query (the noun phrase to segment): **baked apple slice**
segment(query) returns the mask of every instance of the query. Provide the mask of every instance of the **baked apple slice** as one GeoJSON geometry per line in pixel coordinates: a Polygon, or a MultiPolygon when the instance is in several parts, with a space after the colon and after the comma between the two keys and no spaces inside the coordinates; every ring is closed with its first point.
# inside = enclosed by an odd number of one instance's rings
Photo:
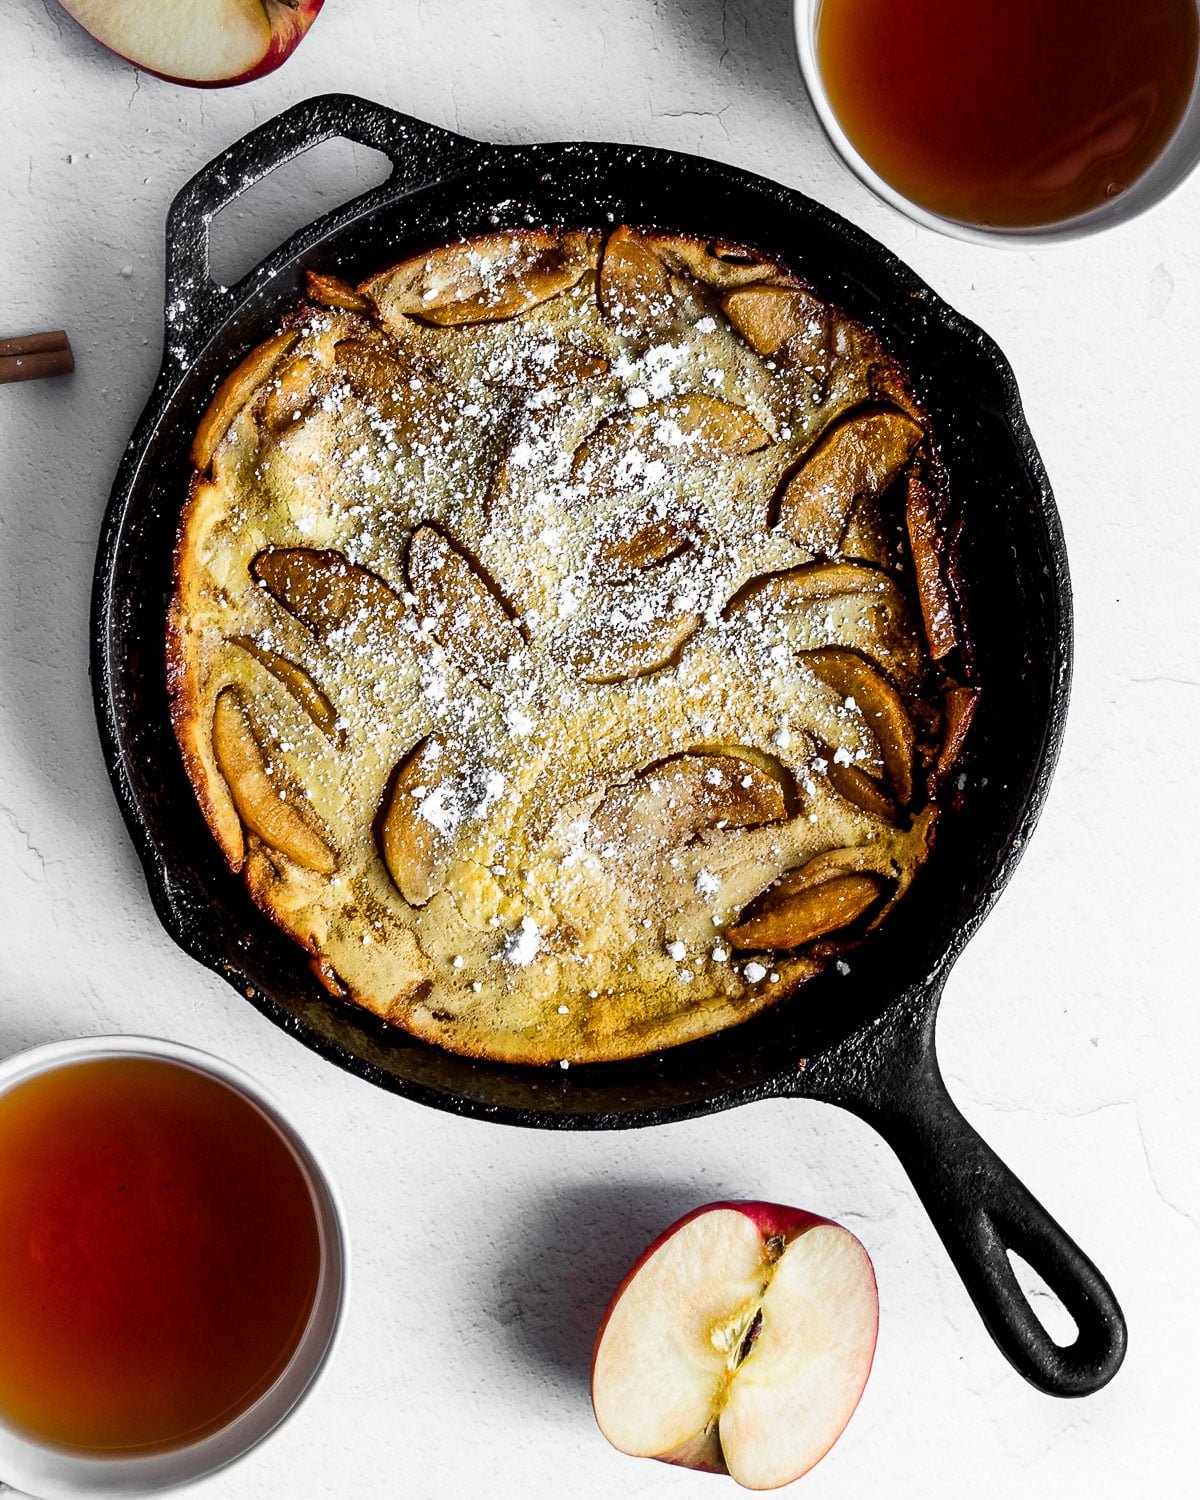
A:
{"type": "Polygon", "coordinates": [[[233,637],[233,643],[250,655],[284,686],[317,727],[332,741],[339,741],[338,715],[329,699],[307,672],[296,663],[276,652],[263,647],[250,636],[233,637]]]}
{"type": "Polygon", "coordinates": [[[639,619],[622,629],[608,629],[602,624],[588,623],[564,636],[556,646],[557,654],[583,682],[600,685],[612,685],[651,675],[677,663],[684,649],[704,623],[699,613],[686,607],[650,620],[639,619]]]}
{"type": "Polygon", "coordinates": [[[602,313],[609,320],[637,331],[651,327],[662,320],[672,307],[670,279],[666,266],[644,238],[626,226],[620,226],[609,235],[605,243],[597,274],[597,298],[602,313]]]}
{"type": "Polygon", "coordinates": [[[889,681],[864,657],[854,650],[842,648],[822,648],[800,653],[799,659],[822,681],[845,699],[853,699],[876,738],[884,766],[901,806],[906,806],[912,799],[915,735],[912,721],[900,695],[889,681]]]}
{"type": "Polygon", "coordinates": [[[217,448],[232,424],[298,337],[296,331],[286,330],[257,346],[226,376],[219,386],[194,435],[190,452],[191,462],[202,474],[208,471],[217,448]]]}
{"type": "Polygon", "coordinates": [[[976,711],[979,696],[976,689],[959,684],[949,684],[943,693],[943,713],[942,742],[930,780],[934,791],[944,783],[959,760],[976,711]]]}
{"type": "Polygon", "coordinates": [[[349,561],[343,554],[334,550],[298,548],[274,548],[258,553],[251,564],[254,576],[282,606],[318,636],[336,630],[348,631],[357,639],[394,635],[401,630],[405,607],[399,595],[376,574],[349,561]]]}
{"type": "Polygon", "coordinates": [[[313,301],[325,306],[358,312],[368,312],[372,304],[348,282],[336,275],[316,272],[310,270],[305,272],[307,296],[313,301]]]}
{"type": "Polygon", "coordinates": [[[593,557],[593,567],[598,580],[611,585],[625,583],[680,556],[692,546],[691,532],[677,516],[666,514],[661,516],[623,517],[599,539],[593,557]]]}
{"type": "Polygon", "coordinates": [[[756,353],[765,356],[774,355],[794,336],[820,325],[825,309],[810,294],[798,288],[760,283],[737,288],[726,293],[721,300],[722,309],[731,324],[756,353]]]}
{"type": "Polygon", "coordinates": [[[683,272],[698,281],[717,290],[723,290],[765,280],[780,274],[778,266],[764,260],[752,250],[725,240],[686,240],[674,235],[660,235],[650,232],[644,235],[644,242],[656,252],[671,269],[683,272]]]}
{"type": "Polygon", "coordinates": [[[791,949],[845,929],[859,920],[881,901],[885,893],[881,882],[874,874],[847,872],[816,881],[806,867],[788,872],[751,902],[739,915],[737,923],[725,930],[725,938],[735,949],[772,950],[791,949]]]}
{"type": "Polygon", "coordinates": [[[320,375],[320,364],[309,355],[299,355],[283,362],[269,384],[262,406],[260,419],[264,427],[275,437],[287,431],[309,414],[315,404],[316,394],[314,387],[320,375]]]}
{"type": "Polygon", "coordinates": [[[316,817],[301,795],[279,787],[269,772],[267,759],[254,734],[236,689],[227,686],[217,695],[212,724],[212,743],[215,762],[229,789],[233,803],[246,829],[265,843],[304,868],[328,875],[337,869],[337,859],[317,827],[316,817]]]}
{"type": "Polygon", "coordinates": [[[385,320],[406,316],[440,328],[506,320],[525,313],[576,285],[587,270],[587,235],[538,230],[523,230],[480,237],[418,256],[368,281],[360,289],[378,309],[385,320]]]}
{"type": "Polygon", "coordinates": [[[831,787],[843,798],[869,815],[894,826],[899,820],[899,813],[894,800],[876,778],[857,765],[844,763],[836,758],[833,749],[824,746],[822,757],[826,762],[825,775],[831,787]]]}
{"type": "Polygon", "coordinates": [[[813,552],[832,552],[837,548],[853,504],[861,496],[879,497],[895,480],[923,438],[922,428],[904,413],[890,409],[864,411],[840,421],[833,429],[822,436],[814,450],[784,480],[773,501],[770,523],[797,543],[813,552]]]}
{"type": "Polygon", "coordinates": [[[730,752],[693,751],[681,753],[640,770],[630,783],[611,789],[593,815],[592,823],[602,843],[612,842],[623,848],[678,848],[707,830],[743,828],[781,821],[787,814],[792,795],[783,766],[767,770],[760,755],[749,757],[730,752]]]}
{"type": "Polygon", "coordinates": [[[731,598],[724,611],[725,619],[749,609],[771,610],[800,608],[842,597],[860,595],[885,600],[895,607],[903,607],[903,595],[895,579],[882,568],[857,562],[818,562],[752,578],[731,598]]]}
{"type": "Polygon", "coordinates": [[[918,474],[909,477],[906,500],[906,524],[915,578],[930,654],[934,661],[941,661],[957,647],[957,634],[950,594],[943,575],[939,550],[939,534],[934,511],[934,494],[918,474]]]}
{"type": "Polygon", "coordinates": [[[438,530],[428,524],[417,528],[410,541],[407,560],[408,581],[419,611],[429,622],[433,634],[462,671],[487,678],[525,646],[525,638],[512,610],[482,568],[438,530]]]}
{"type": "Polygon", "coordinates": [[[599,424],[578,447],[572,459],[572,478],[592,483],[634,483],[647,473],[648,466],[697,462],[713,463],[754,453],[771,444],[771,436],[747,409],[703,393],[648,403],[645,407],[621,411],[599,424]]]}
{"type": "Polygon", "coordinates": [[[461,817],[461,808],[449,756],[442,742],[432,735],[419,742],[395,768],[386,791],[377,826],[380,851],[391,878],[406,901],[417,907],[427,904],[436,889],[435,874],[461,817]]]}

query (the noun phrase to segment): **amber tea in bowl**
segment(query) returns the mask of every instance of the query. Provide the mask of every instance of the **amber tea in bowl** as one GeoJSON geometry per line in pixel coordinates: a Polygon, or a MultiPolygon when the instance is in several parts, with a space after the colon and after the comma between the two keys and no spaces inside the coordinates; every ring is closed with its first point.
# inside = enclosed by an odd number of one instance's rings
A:
{"type": "Polygon", "coordinates": [[[170,1044],[109,1039],[43,1048],[0,1065],[0,1478],[42,1495],[129,1493],[195,1478],[246,1450],[280,1420],[315,1374],[330,1344],[341,1296],[342,1233],[327,1181],[273,1106],[233,1069],[170,1044]]]}
{"type": "Polygon", "coordinates": [[[802,67],[821,121],[845,159],[875,191],[925,224],[970,236],[1032,238],[1084,232],[1131,216],[1175,187],[1200,155],[1200,124],[1196,96],[1200,28],[1196,0],[835,0],[798,0],[797,35],[802,67]]]}

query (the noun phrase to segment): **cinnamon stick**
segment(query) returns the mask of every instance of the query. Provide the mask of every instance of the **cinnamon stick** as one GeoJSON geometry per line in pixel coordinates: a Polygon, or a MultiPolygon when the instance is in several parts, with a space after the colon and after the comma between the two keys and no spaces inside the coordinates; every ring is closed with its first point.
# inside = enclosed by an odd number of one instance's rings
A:
{"type": "Polygon", "coordinates": [[[0,384],[9,383],[67,374],[74,370],[74,360],[67,334],[62,331],[53,331],[0,340],[0,384]]]}

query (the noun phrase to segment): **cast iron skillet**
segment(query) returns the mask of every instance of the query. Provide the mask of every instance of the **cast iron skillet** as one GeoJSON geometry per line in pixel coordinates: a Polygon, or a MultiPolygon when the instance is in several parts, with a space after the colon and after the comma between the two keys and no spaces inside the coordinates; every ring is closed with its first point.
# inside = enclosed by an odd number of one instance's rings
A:
{"type": "Polygon", "coordinates": [[[103,530],[95,579],[92,664],[96,707],[109,770],[164,926],[185,950],[224,977],[274,1022],[338,1065],[408,1098],[480,1119],[557,1129],[654,1125],[773,1096],[801,1096],[834,1102],[868,1120],[897,1151],[995,1341],[1022,1374],[1047,1393],[1082,1396],[1103,1386],[1120,1366],[1127,1337],[1121,1312],[1099,1272],[964,1120],[946,1092],[934,1053],[934,1019],[947,971],[1013,871],[1042,804],[1061,738],[1070,675],[1070,590],[1061,529],[1043,468],[1024,422],[1012,373],[998,349],[878,244],[818,204],[767,180],[704,159],[649,149],[579,143],[500,148],[471,141],[347,95],[305,101],[247,136],[202,170],[176,198],[168,218],[166,339],[162,372],[121,464],[103,530]],[[430,243],[521,222],[591,226],[626,221],[746,242],[787,263],[826,296],[875,328],[913,373],[942,449],[963,527],[962,575],[983,699],[968,742],[961,804],[944,815],[933,856],[894,915],[852,959],[848,975],[825,974],[770,1011],[717,1036],[632,1062],[543,1070],[467,1060],[438,1050],[329,997],[313,979],[301,950],[252,905],[204,826],[168,725],[162,639],[173,537],[187,482],[189,438],[220,377],[298,300],[305,267],[358,278],[430,243]],[[395,164],[388,182],[300,231],[232,290],[214,285],[208,270],[208,224],[217,211],[284,161],[335,135],[383,150],[395,164]],[[1006,1251],[1011,1249],[1041,1274],[1078,1323],[1078,1339],[1067,1348],[1051,1342],[1018,1286],[1006,1251]]]}

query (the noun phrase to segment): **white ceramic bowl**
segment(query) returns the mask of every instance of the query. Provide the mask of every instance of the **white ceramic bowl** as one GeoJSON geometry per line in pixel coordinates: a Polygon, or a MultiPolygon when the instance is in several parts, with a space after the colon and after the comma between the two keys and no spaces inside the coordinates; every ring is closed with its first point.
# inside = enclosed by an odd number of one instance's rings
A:
{"type": "Polygon", "coordinates": [[[42,1046],[0,1061],[0,1094],[35,1076],[73,1063],[119,1057],[146,1057],[183,1065],[223,1081],[265,1115],[292,1151],[311,1190],[320,1238],[321,1266],[311,1315],[291,1360],[272,1386],[253,1404],[222,1429],[199,1441],[164,1451],[134,1456],[89,1456],[41,1444],[0,1422],[0,1493],[8,1486],[39,1500],[74,1500],[78,1497],[138,1496],[196,1481],[242,1456],[271,1433],[309,1392],[329,1357],[339,1328],[347,1290],[347,1243],[341,1209],[331,1182],[314,1155],[275,1101],[241,1071],[214,1056],[176,1043],[151,1038],[118,1036],[75,1039],[42,1046]]]}
{"type": "Polygon", "coordinates": [[[1200,69],[1195,80],[1188,105],[1176,131],[1155,163],[1125,192],[1090,211],[1050,225],[1028,228],[988,227],[939,215],[911,201],[876,172],[847,137],[832,107],[816,59],[816,25],[822,0],[794,0],[794,27],[799,63],[809,96],[826,135],[847,165],[875,194],[919,224],[962,239],[987,244],[1008,244],[1019,247],[1081,237],[1132,219],[1162,200],[1183,182],[1200,160],[1200,69]]]}

